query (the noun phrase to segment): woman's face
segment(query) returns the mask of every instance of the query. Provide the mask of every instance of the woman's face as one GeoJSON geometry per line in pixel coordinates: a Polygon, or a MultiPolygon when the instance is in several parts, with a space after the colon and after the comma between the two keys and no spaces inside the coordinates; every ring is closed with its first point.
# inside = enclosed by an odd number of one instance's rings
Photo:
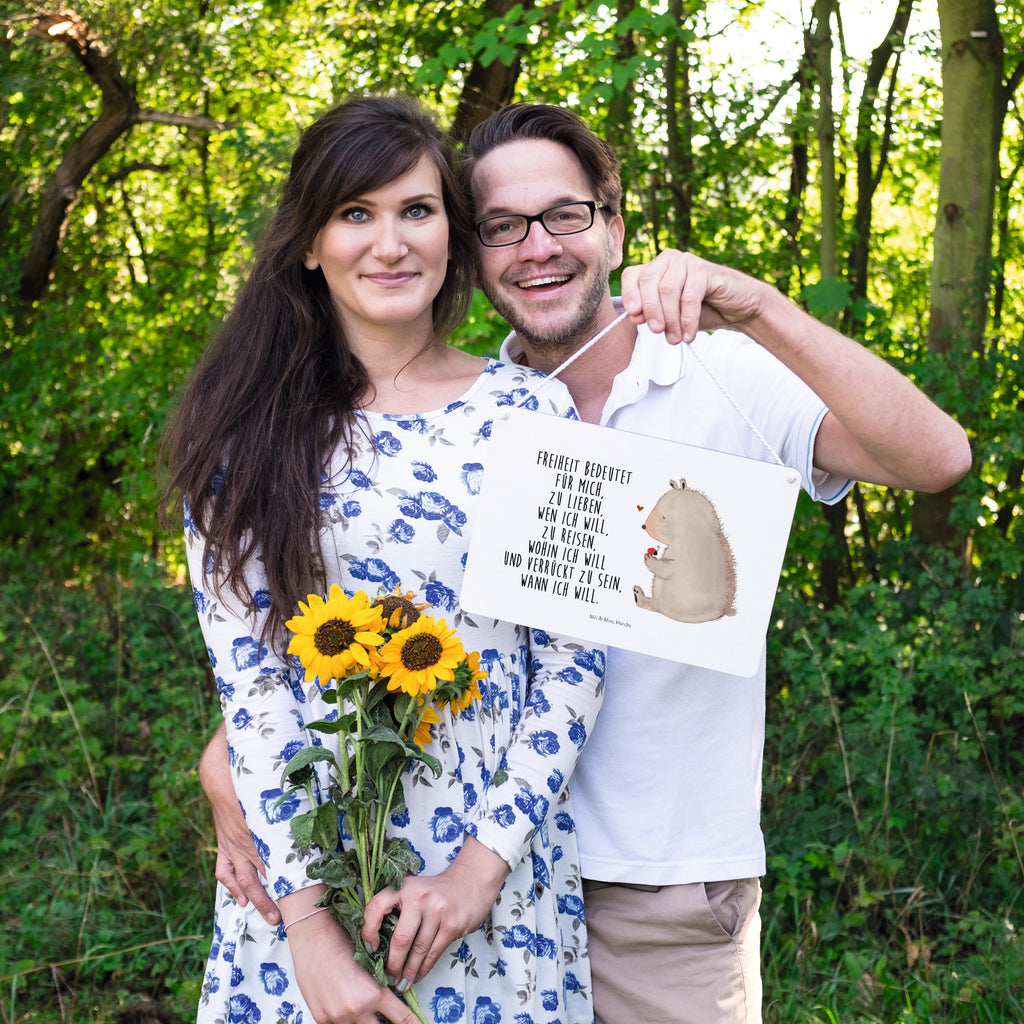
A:
{"type": "Polygon", "coordinates": [[[420,329],[432,331],[432,304],[444,281],[449,257],[449,231],[439,171],[426,155],[410,171],[390,183],[340,205],[317,234],[303,262],[309,270],[322,269],[335,306],[348,332],[369,332],[377,336],[381,326],[401,327],[404,335],[420,329]]]}

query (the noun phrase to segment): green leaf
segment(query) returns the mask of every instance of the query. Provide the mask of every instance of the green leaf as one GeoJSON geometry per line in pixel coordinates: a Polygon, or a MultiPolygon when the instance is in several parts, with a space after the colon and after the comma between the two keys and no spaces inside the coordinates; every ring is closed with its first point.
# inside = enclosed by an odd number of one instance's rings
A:
{"type": "Polygon", "coordinates": [[[292,816],[289,823],[292,835],[297,845],[305,849],[309,848],[314,845],[313,838],[316,822],[316,810],[312,810],[292,816]]]}
{"type": "Polygon", "coordinates": [[[293,788],[302,788],[312,776],[312,765],[317,762],[327,762],[337,767],[335,757],[331,751],[321,746],[307,746],[298,751],[287,763],[282,772],[282,786],[289,786],[293,788]]]}
{"type": "Polygon", "coordinates": [[[339,836],[338,823],[338,811],[333,803],[325,803],[318,806],[314,812],[314,819],[312,832],[313,844],[321,848],[331,850],[337,845],[339,836]]]}

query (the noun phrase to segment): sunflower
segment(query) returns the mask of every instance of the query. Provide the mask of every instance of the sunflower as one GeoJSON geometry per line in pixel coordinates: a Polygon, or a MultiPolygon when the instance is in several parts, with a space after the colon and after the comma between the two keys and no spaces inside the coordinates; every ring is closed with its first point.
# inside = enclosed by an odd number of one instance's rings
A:
{"type": "Polygon", "coordinates": [[[305,669],[305,682],[311,682],[318,677],[325,686],[328,679],[343,679],[350,671],[369,668],[371,664],[370,650],[383,642],[384,623],[379,609],[371,607],[368,596],[360,591],[348,599],[339,585],[335,584],[330,587],[330,597],[326,602],[317,595],[308,595],[308,606],[300,601],[301,614],[287,621],[285,625],[296,634],[289,644],[288,653],[297,655],[305,669]]]}
{"type": "Polygon", "coordinates": [[[395,634],[379,651],[381,676],[389,676],[388,690],[399,690],[414,696],[431,692],[439,680],[453,680],[455,668],[465,656],[463,645],[443,619],[438,620],[422,614],[413,625],[395,634]]]}
{"type": "Polygon", "coordinates": [[[416,603],[414,591],[402,592],[401,584],[397,584],[391,592],[378,596],[373,602],[373,606],[380,608],[386,625],[403,629],[412,625],[419,617],[421,611],[429,607],[428,603],[416,603]]]}
{"type": "Polygon", "coordinates": [[[450,701],[450,707],[453,715],[461,714],[475,700],[481,700],[481,693],[477,681],[487,678],[488,673],[480,669],[479,652],[469,652],[466,656],[464,669],[460,666],[461,671],[465,672],[468,668],[468,680],[465,691],[461,696],[450,701]]]}
{"type": "Polygon", "coordinates": [[[422,716],[411,741],[422,750],[431,742],[432,738],[431,726],[440,721],[440,717],[433,706],[428,704],[424,709],[422,701],[426,698],[420,698],[419,706],[422,716]]]}

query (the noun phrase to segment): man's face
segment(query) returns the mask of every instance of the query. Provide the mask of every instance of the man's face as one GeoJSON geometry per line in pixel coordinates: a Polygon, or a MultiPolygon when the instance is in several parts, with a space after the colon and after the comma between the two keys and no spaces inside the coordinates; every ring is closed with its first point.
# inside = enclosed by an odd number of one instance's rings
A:
{"type": "MultiPolygon", "coordinates": [[[[621,263],[624,228],[621,216],[607,217],[598,210],[591,228],[578,234],[553,236],[538,222],[530,223],[528,236],[517,244],[487,248],[478,241],[476,249],[481,288],[497,311],[509,322],[521,339],[537,348],[577,348],[614,318],[608,283],[609,273],[621,263]]],[[[472,181],[477,219],[508,214],[535,214],[562,203],[596,199],[576,155],[561,143],[532,139],[509,143],[491,151],[475,165],[472,181]]]]}

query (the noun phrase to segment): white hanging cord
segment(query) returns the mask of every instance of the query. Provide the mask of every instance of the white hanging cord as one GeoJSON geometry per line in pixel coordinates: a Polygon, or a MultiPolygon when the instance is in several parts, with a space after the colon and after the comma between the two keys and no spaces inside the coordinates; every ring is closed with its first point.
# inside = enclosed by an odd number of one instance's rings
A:
{"type": "Polygon", "coordinates": [[[529,392],[521,405],[531,397],[535,396],[538,391],[547,383],[553,379],[587,351],[619,324],[628,318],[629,313],[623,312],[584,345],[570,356],[560,365],[550,372],[529,392]]]}
{"type": "Polygon", "coordinates": [[[727,400],[749,428],[754,435],[772,456],[778,465],[785,466],[784,461],[769,442],[762,434],[727,390],[723,384],[698,355],[694,347],[690,344],[688,351],[716,385],[727,400]]]}
{"type": "MultiPolygon", "coordinates": [[[[723,384],[698,355],[693,345],[688,345],[688,352],[702,368],[754,435],[780,466],[785,466],[784,461],[727,390],[723,384]]],[[[629,313],[623,312],[584,345],[557,367],[540,380],[519,404],[520,408],[547,383],[555,378],[572,363],[628,317],[629,313]]]]}

